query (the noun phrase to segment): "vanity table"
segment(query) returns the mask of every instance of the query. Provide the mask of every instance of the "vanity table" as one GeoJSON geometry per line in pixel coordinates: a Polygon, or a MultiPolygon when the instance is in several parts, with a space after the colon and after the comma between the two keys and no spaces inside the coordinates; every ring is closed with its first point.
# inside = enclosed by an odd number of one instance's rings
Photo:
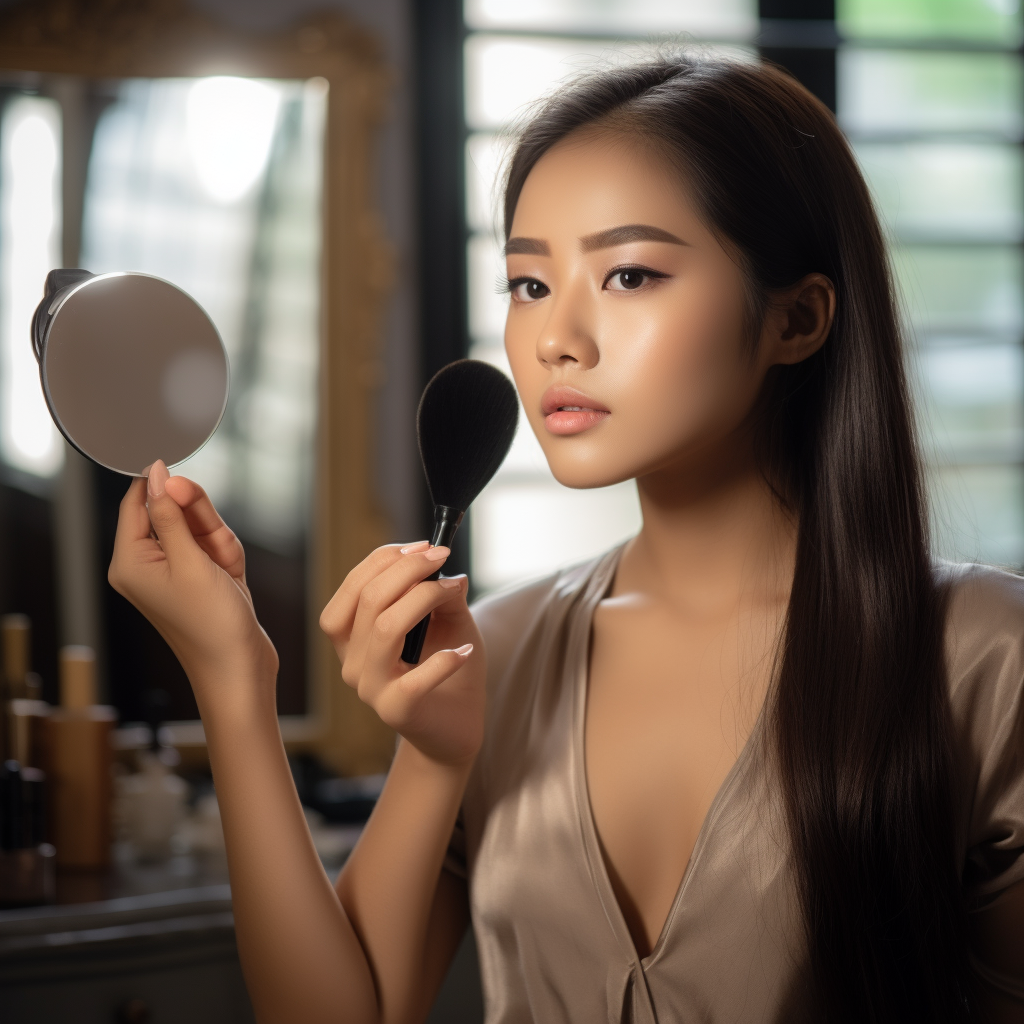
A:
{"type": "Polygon", "coordinates": [[[102,874],[59,875],[56,905],[0,911],[0,1019],[6,1024],[143,1024],[169,1024],[186,1021],[190,1024],[245,1024],[254,1020],[238,961],[226,867],[223,859],[205,860],[177,856],[159,866],[119,865],[102,874]]]}
{"type": "MultiPolygon", "coordinates": [[[[119,865],[102,874],[59,874],[56,905],[0,911],[0,1024],[250,1024],[254,1019],[238,961],[226,865],[222,858],[203,859],[183,855],[159,865],[119,865]]],[[[427,1024],[479,1024],[483,1019],[483,1005],[472,929],[461,944],[427,1024]]],[[[332,878],[341,863],[324,864],[332,878]]]]}

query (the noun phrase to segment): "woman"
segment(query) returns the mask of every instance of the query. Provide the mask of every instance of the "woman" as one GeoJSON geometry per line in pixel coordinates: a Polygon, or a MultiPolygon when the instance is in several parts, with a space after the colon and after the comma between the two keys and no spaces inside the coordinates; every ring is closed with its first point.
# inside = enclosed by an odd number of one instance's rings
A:
{"type": "Polygon", "coordinates": [[[928,556],[918,463],[884,245],[862,177],[828,110],[778,69],[688,56],[653,59],[593,75],[557,93],[522,131],[510,162],[505,195],[509,359],[526,412],[558,480],[582,488],[636,478],[645,522],[637,538],[596,561],[467,609],[465,577],[421,583],[448,554],[425,543],[379,548],[351,572],[320,620],[338,650],[344,680],[402,736],[385,790],[357,847],[333,889],[317,862],[288,771],[274,713],[275,652],[251,612],[240,546],[198,487],[156,465],[146,485],[136,481],[125,498],[110,579],[163,632],[189,674],[200,707],[224,821],[241,961],[260,1021],[422,1021],[473,910],[490,1024],[533,1021],[931,1021],[1024,1019],[1024,709],[1024,589],[1014,576],[978,567],[933,567],[928,556]],[[425,660],[412,670],[399,660],[404,632],[431,610],[425,660]]]}

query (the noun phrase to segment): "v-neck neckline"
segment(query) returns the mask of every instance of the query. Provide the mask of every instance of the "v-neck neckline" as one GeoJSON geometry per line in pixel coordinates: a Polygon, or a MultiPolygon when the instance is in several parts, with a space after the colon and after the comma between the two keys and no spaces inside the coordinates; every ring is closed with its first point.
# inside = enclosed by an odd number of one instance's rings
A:
{"type": "Polygon", "coordinates": [[[745,743],[717,791],[703,820],[659,935],[648,956],[640,957],[620,904],[615,894],[601,848],[591,803],[586,767],[585,744],[586,707],[589,684],[591,633],[596,606],[610,593],[625,543],[609,553],[597,567],[578,607],[566,652],[567,681],[573,688],[572,729],[572,756],[575,780],[575,799],[585,847],[595,885],[613,931],[633,962],[644,972],[659,958],[666,944],[684,896],[727,797],[735,785],[762,726],[765,700],[745,743]]]}

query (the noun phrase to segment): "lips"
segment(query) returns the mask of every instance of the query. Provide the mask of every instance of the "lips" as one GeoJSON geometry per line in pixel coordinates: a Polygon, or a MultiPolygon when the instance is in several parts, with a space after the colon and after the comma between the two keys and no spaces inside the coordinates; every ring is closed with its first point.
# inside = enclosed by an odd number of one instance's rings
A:
{"type": "Polygon", "coordinates": [[[558,435],[571,435],[580,433],[594,426],[608,417],[611,413],[602,403],[598,402],[574,388],[563,386],[548,388],[542,399],[542,411],[546,428],[550,433],[558,435]]]}

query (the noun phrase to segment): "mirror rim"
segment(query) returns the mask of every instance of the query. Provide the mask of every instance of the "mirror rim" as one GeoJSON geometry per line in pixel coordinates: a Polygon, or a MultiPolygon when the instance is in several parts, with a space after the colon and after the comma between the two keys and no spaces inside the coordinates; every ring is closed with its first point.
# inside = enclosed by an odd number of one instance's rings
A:
{"type": "MultiPolygon", "coordinates": [[[[37,81],[47,76],[79,76],[96,79],[232,76],[295,80],[321,77],[328,83],[324,152],[321,270],[321,331],[315,492],[311,554],[308,562],[307,619],[309,661],[306,716],[281,716],[282,733],[290,751],[310,750],[343,776],[386,772],[394,752],[395,735],[342,681],[335,651],[318,626],[318,613],[356,563],[389,538],[391,532],[374,479],[375,398],[381,372],[383,309],[394,264],[374,195],[377,129],[384,117],[392,79],[376,39],[338,12],[316,14],[277,31],[262,33],[229,28],[178,0],[118,0],[102,5],[83,0],[26,0],[0,11],[0,70],[27,74],[37,81]]],[[[170,723],[171,738],[187,757],[205,761],[205,741],[201,721],[170,723]]]]}

